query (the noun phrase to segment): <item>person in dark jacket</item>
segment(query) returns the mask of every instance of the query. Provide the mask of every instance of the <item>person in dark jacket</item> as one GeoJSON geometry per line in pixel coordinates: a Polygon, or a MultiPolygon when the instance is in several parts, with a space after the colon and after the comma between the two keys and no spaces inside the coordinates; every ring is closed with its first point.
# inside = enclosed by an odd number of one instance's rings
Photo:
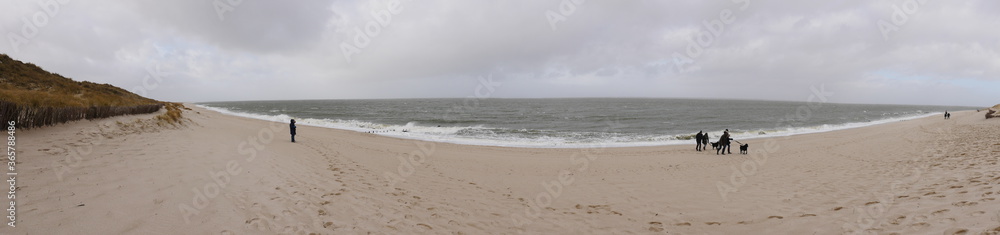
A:
{"type": "Polygon", "coordinates": [[[719,151],[721,151],[723,156],[724,155],[725,155],[727,151],[731,154],[730,144],[730,140],[732,140],[729,133],[727,128],[724,133],[720,138],[720,139],[718,143],[719,145],[719,149],[717,149],[717,156],[719,153],[719,151]]]}
{"type": "Polygon", "coordinates": [[[697,146],[696,147],[696,151],[703,151],[702,140],[704,137],[703,133],[701,131],[697,133],[695,137],[697,146]]]}
{"type": "Polygon", "coordinates": [[[296,131],[296,127],[295,123],[296,123],[294,119],[291,119],[289,127],[290,127],[291,140],[294,144],[295,140],[296,131]]]}
{"type": "Polygon", "coordinates": [[[702,140],[702,142],[703,150],[707,149],[707,146],[709,146],[709,138],[710,138],[708,133],[704,133],[702,140]]]}

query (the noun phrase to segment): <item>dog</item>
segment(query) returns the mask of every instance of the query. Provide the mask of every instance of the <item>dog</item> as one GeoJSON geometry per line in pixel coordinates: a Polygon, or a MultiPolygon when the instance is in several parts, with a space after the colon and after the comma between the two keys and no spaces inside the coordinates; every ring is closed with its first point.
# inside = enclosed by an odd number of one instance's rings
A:
{"type": "Polygon", "coordinates": [[[748,154],[748,150],[749,144],[744,144],[740,145],[740,154],[744,154],[744,155],[748,154]]]}
{"type": "Polygon", "coordinates": [[[718,150],[719,149],[719,145],[718,142],[710,142],[713,147],[714,150],[718,150]]]}

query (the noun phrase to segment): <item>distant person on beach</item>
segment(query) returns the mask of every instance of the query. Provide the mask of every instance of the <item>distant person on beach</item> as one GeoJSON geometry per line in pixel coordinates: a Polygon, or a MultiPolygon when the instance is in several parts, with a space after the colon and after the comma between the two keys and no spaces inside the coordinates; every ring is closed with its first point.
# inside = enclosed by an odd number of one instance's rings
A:
{"type": "Polygon", "coordinates": [[[703,150],[707,149],[707,146],[709,146],[709,138],[710,138],[708,133],[704,133],[702,140],[702,142],[703,150]]]}
{"type": "Polygon", "coordinates": [[[718,143],[720,147],[717,150],[717,156],[719,153],[720,150],[724,156],[728,150],[730,155],[731,154],[730,143],[731,137],[730,139],[730,134],[728,133],[728,129],[726,129],[720,139],[718,143]]]}
{"type": "Polygon", "coordinates": [[[289,127],[290,127],[291,141],[292,142],[294,143],[295,142],[296,128],[296,124],[295,126],[296,121],[293,119],[291,119],[289,127]]]}
{"type": "Polygon", "coordinates": [[[703,133],[701,131],[697,133],[695,137],[697,146],[696,147],[696,151],[701,151],[703,150],[702,141],[704,137],[703,133]]]}
{"type": "Polygon", "coordinates": [[[944,115],[945,119],[950,119],[950,115],[951,116],[949,112],[947,110],[944,115]]]}

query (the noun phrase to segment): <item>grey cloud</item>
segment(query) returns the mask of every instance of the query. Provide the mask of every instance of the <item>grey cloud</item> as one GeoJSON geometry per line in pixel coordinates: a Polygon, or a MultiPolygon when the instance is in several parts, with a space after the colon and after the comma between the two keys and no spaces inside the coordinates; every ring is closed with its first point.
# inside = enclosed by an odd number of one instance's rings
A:
{"type": "MultiPolygon", "coordinates": [[[[801,100],[811,86],[824,84],[841,92],[834,102],[984,105],[993,102],[982,84],[1000,85],[1000,31],[989,30],[1000,23],[1000,4],[987,0],[958,2],[927,1],[884,38],[878,21],[892,22],[896,9],[909,1],[654,1],[585,1],[552,28],[546,14],[560,12],[568,1],[400,1],[402,10],[348,62],[342,52],[341,43],[351,44],[357,35],[355,30],[377,21],[370,12],[385,11],[387,1],[243,1],[220,21],[211,1],[188,0],[182,1],[70,2],[17,57],[71,77],[129,87],[141,85],[146,65],[159,65],[171,71],[171,76],[149,94],[155,98],[185,101],[263,99],[466,97],[479,76],[491,75],[507,83],[494,97],[637,96],[801,100]],[[715,22],[726,9],[734,18],[692,62],[702,69],[682,74],[674,62],[674,53],[685,55],[693,37],[707,29],[703,22],[715,22]],[[926,92],[954,92],[951,98],[928,97],[926,92]]],[[[38,10],[38,6],[14,1],[0,18],[3,33],[16,32],[22,17],[38,10]]],[[[13,54],[8,42],[2,44],[0,52],[13,54]]]]}

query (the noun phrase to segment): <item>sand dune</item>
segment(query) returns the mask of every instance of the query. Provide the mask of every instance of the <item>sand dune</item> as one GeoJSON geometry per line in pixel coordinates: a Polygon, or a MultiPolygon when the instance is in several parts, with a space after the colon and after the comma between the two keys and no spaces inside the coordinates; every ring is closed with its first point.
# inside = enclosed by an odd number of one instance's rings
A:
{"type": "Polygon", "coordinates": [[[564,149],[537,149],[473,146],[399,139],[369,134],[299,125],[298,143],[288,142],[287,125],[224,115],[198,108],[185,114],[189,120],[183,126],[156,126],[153,114],[80,122],[19,133],[18,226],[2,233],[33,234],[351,234],[370,232],[392,234],[506,234],[522,232],[533,234],[600,234],[623,233],[741,234],[942,233],[1000,233],[1000,169],[996,166],[1000,151],[1000,122],[973,112],[955,112],[950,120],[934,117],[834,132],[742,141],[750,145],[750,155],[723,155],[694,151],[694,146],[564,149]]]}

